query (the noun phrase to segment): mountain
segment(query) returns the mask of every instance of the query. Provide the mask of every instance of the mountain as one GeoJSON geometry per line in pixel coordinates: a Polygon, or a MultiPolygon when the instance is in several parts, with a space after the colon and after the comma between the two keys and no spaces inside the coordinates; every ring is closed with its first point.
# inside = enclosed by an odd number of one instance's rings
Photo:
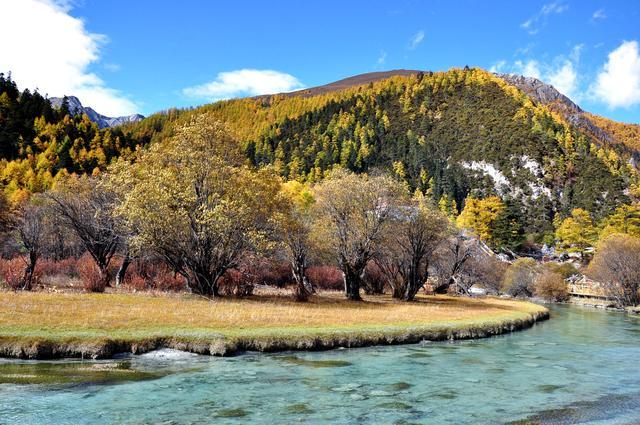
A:
{"type": "MultiPolygon", "coordinates": [[[[83,106],[79,99],[74,96],[67,96],[68,107],[71,114],[76,115],[86,114],[90,120],[98,124],[99,128],[113,127],[124,124],[140,121],[145,118],[143,115],[135,114],[127,116],[113,117],[107,117],[97,112],[90,107],[83,106]]],[[[65,98],[55,97],[50,98],[51,103],[54,108],[60,108],[65,98]]]]}
{"type": "Polygon", "coordinates": [[[635,168],[640,160],[640,125],[636,124],[621,123],[583,111],[580,107],[564,95],[559,92],[552,86],[534,78],[508,74],[498,74],[498,76],[522,91],[535,101],[562,115],[569,123],[587,133],[601,145],[618,145],[631,155],[635,168]]]}
{"type": "Polygon", "coordinates": [[[361,74],[349,77],[324,85],[290,92],[275,94],[257,96],[253,98],[268,98],[274,96],[293,97],[297,96],[306,97],[310,97],[332,92],[346,89],[354,86],[363,85],[386,79],[395,76],[407,76],[419,74],[424,71],[399,69],[395,70],[375,72],[361,74]]]}
{"type": "Polygon", "coordinates": [[[552,87],[537,80],[518,76],[496,75],[480,69],[463,68],[440,72],[401,70],[359,75],[322,86],[294,92],[223,101],[193,109],[154,115],[140,122],[123,127],[123,131],[142,144],[158,142],[171,135],[174,127],[190,122],[197,116],[224,122],[237,137],[250,161],[257,166],[271,165],[285,178],[314,182],[320,179],[333,167],[340,166],[360,173],[377,169],[389,170],[405,181],[410,189],[431,193],[437,201],[444,196],[456,201],[461,209],[467,197],[499,196],[517,206],[528,233],[541,235],[552,231],[554,218],[567,216],[573,208],[587,209],[599,220],[621,204],[637,198],[640,179],[635,165],[638,152],[631,141],[634,129],[615,132],[601,123],[606,119],[590,115],[552,87]]]}
{"type": "MultiPolygon", "coordinates": [[[[575,207],[585,209],[598,221],[621,205],[640,199],[640,178],[637,167],[640,127],[591,115],[552,87],[538,80],[518,76],[498,75],[480,69],[468,67],[441,72],[401,70],[364,74],[296,92],[226,100],[191,109],[174,109],[111,129],[99,129],[88,120],[93,111],[71,97],[68,107],[78,114],[70,119],[44,103],[36,118],[19,113],[10,122],[30,124],[30,133],[8,127],[3,133],[11,143],[6,163],[0,162],[0,173],[7,197],[19,199],[22,190],[45,191],[59,173],[94,173],[118,157],[133,158],[138,146],[162,142],[184,125],[195,122],[218,121],[224,123],[245,152],[248,162],[258,167],[271,166],[284,178],[316,183],[336,166],[359,172],[389,171],[405,182],[409,190],[427,193],[436,201],[454,201],[459,211],[468,199],[497,195],[507,202],[534,241],[553,234],[555,219],[567,217],[575,207]]],[[[10,80],[7,85],[12,97],[25,104],[15,111],[31,111],[33,101],[26,91],[20,96],[10,80]]]]}

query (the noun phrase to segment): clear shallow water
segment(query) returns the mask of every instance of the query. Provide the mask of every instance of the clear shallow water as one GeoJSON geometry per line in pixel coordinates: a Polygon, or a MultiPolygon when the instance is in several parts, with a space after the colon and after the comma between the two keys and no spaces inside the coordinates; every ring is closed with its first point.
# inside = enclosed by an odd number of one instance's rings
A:
{"type": "Polygon", "coordinates": [[[484,340],[368,348],[310,353],[248,354],[232,358],[215,358],[199,356],[178,360],[137,357],[131,359],[131,367],[138,370],[172,372],[157,379],[112,384],[52,385],[0,385],[0,424],[191,424],[222,423],[280,424],[296,423],[367,424],[495,424],[528,419],[534,423],[640,424],[640,320],[620,314],[575,307],[558,307],[552,309],[552,319],[525,331],[484,340]]]}

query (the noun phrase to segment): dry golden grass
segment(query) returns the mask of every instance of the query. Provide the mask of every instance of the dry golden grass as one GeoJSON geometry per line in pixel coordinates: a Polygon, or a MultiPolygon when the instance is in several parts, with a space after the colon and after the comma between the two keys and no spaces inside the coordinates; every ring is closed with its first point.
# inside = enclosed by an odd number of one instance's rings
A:
{"type": "Polygon", "coordinates": [[[104,294],[0,292],[0,337],[18,337],[22,336],[54,338],[75,337],[120,337],[202,335],[214,334],[228,336],[252,335],[322,331],[360,329],[381,329],[389,327],[444,326],[479,324],[522,319],[545,309],[532,303],[494,298],[476,299],[444,296],[430,297],[421,296],[413,303],[398,302],[387,296],[365,297],[365,302],[350,302],[343,299],[341,294],[325,294],[315,297],[308,303],[296,303],[281,295],[264,295],[243,299],[217,299],[212,301],[185,294],[146,294],[116,293],[104,294]]]}

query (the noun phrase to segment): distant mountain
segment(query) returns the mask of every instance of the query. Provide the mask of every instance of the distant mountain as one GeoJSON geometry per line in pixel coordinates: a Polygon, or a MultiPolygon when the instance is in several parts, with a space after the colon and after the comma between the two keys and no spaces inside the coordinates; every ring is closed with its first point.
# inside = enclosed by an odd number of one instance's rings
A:
{"type": "Polygon", "coordinates": [[[405,76],[416,75],[425,71],[399,69],[397,70],[383,71],[366,73],[346,78],[324,85],[290,92],[275,94],[257,96],[254,98],[262,98],[276,96],[293,97],[297,96],[304,97],[310,97],[318,95],[346,89],[355,86],[364,85],[396,76],[405,76]]]}
{"type": "MultiPolygon", "coordinates": [[[[90,107],[83,106],[79,99],[74,96],[67,96],[69,111],[74,115],[86,114],[90,120],[98,124],[100,128],[114,127],[119,125],[141,121],[146,117],[140,114],[135,114],[127,116],[113,117],[107,117],[97,112],[90,107]]],[[[51,103],[54,108],[60,108],[65,98],[55,97],[50,98],[51,103]]]]}

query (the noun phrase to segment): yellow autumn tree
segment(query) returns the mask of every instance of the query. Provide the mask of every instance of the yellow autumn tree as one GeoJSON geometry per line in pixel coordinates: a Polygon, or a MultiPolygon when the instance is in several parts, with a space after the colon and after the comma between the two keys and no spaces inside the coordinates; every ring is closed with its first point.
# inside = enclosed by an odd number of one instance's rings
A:
{"type": "Polygon", "coordinates": [[[572,210],[571,215],[563,220],[558,227],[556,231],[556,236],[559,248],[565,251],[583,254],[587,248],[592,247],[596,240],[598,235],[597,230],[589,213],[586,210],[579,208],[572,210]]]}
{"type": "Polygon", "coordinates": [[[500,213],[505,209],[505,205],[499,197],[495,196],[491,196],[483,199],[469,198],[466,199],[464,208],[457,219],[457,226],[468,229],[472,231],[482,240],[486,242],[491,242],[493,234],[493,226],[500,213]]]}
{"type": "Polygon", "coordinates": [[[600,239],[603,239],[612,234],[625,234],[636,237],[640,237],[640,204],[633,204],[631,205],[622,205],[615,210],[613,214],[603,220],[602,225],[602,230],[600,235],[600,239]]]}
{"type": "Polygon", "coordinates": [[[448,194],[443,194],[438,202],[438,209],[450,219],[450,220],[455,221],[457,213],[457,204],[455,200],[447,195],[448,194]]]}

